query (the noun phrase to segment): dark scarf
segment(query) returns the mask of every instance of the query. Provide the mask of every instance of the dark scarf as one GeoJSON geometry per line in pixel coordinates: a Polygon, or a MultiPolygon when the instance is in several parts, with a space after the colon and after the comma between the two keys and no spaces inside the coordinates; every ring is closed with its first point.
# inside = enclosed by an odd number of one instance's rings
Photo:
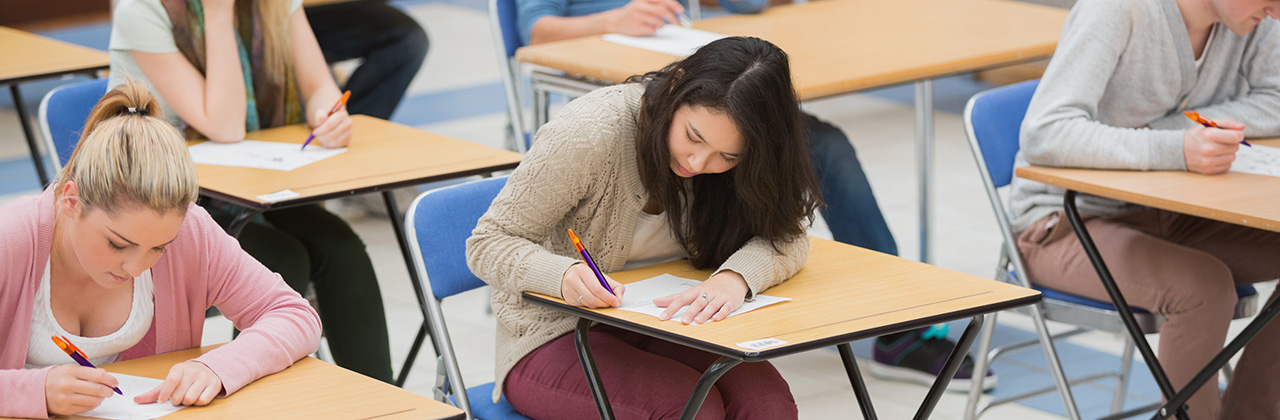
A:
{"type": "MultiPolygon", "coordinates": [[[[292,76],[292,64],[286,68],[287,75],[282,83],[272,83],[265,65],[265,41],[261,28],[262,20],[258,13],[257,0],[238,0],[235,5],[236,27],[236,37],[245,86],[247,104],[245,126],[247,132],[305,122],[295,80],[292,76]]],[[[203,76],[206,68],[205,32],[201,0],[161,0],[173,25],[173,36],[180,52],[203,76]]],[[[184,131],[191,139],[195,131],[188,126],[184,131]]],[[[280,0],[261,0],[266,1],[284,1],[280,0]]]]}

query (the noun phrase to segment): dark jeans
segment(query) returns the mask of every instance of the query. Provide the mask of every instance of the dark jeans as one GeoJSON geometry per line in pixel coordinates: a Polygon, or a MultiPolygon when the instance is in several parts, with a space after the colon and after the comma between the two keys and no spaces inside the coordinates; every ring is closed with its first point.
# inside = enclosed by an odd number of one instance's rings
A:
{"type": "Polygon", "coordinates": [[[890,231],[851,143],[840,129],[809,114],[805,114],[805,122],[809,137],[812,161],[818,174],[822,194],[827,205],[821,212],[836,241],[873,250],[892,255],[897,255],[897,245],[890,231]]]}
{"type": "Polygon", "coordinates": [[[345,89],[353,92],[346,108],[350,114],[362,114],[388,120],[403,97],[410,83],[423,64],[429,44],[425,31],[412,18],[382,1],[364,0],[338,3],[305,8],[305,13],[327,62],[334,62],[357,58],[363,58],[363,64],[349,77],[345,89]]]}
{"type": "MultiPolygon", "coordinates": [[[[374,271],[363,242],[342,219],[316,204],[267,212],[262,215],[266,223],[252,222],[245,227],[239,237],[242,248],[269,269],[280,274],[293,289],[301,294],[305,292],[309,283],[314,284],[319,312],[334,360],[340,366],[388,383],[393,382],[386,320],[381,295],[374,271]]],[[[225,228],[234,215],[212,206],[205,207],[216,221],[225,228]]]]}

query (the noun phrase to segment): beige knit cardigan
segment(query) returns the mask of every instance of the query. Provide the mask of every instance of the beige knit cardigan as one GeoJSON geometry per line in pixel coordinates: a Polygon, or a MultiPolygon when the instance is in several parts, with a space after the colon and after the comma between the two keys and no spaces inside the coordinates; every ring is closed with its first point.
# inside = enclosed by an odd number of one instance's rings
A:
{"type": "MultiPolygon", "coordinates": [[[[565,229],[575,229],[603,272],[619,271],[626,263],[636,221],[648,197],[639,178],[635,146],[639,111],[643,86],[637,83],[601,88],[568,104],[555,119],[538,130],[532,146],[468,239],[466,253],[470,270],[493,287],[492,304],[497,320],[496,384],[492,398],[497,402],[507,375],[518,361],[540,346],[573,330],[578,318],[521,301],[522,291],[560,297],[563,274],[573,264],[580,261],[565,229]]],[[[767,240],[753,237],[718,269],[736,271],[746,279],[752,296],[794,275],[806,261],[809,243],[806,236],[781,244],[777,253],[767,240]]]]}

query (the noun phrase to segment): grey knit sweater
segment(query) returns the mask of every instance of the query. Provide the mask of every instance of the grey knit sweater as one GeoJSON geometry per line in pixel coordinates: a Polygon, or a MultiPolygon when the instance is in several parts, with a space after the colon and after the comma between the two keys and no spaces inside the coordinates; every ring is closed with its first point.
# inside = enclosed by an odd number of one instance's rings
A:
{"type": "MultiPolygon", "coordinates": [[[[1264,19],[1251,34],[1240,37],[1218,23],[1200,69],[1196,68],[1188,34],[1175,0],[1080,0],[1070,12],[1054,56],[1032,100],[1022,126],[1021,147],[1015,166],[1032,164],[1059,167],[1143,170],[1186,170],[1182,146],[1184,132],[1194,124],[1181,113],[1193,109],[1210,118],[1231,118],[1246,124],[1245,136],[1280,136],[1280,31],[1273,19],[1264,19]]],[[[1010,198],[1015,230],[1025,230],[1036,221],[1062,208],[1063,189],[1014,177],[1010,198]]],[[[1083,194],[1078,199],[1080,212],[1104,217],[1139,209],[1135,205],[1083,194]]]]}
{"type": "MultiPolygon", "coordinates": [[[[577,318],[522,302],[521,293],[527,291],[560,297],[563,274],[578,258],[565,229],[572,228],[579,234],[603,272],[619,271],[627,260],[636,221],[649,196],[641,184],[636,162],[635,139],[643,85],[627,84],[599,89],[568,104],[556,118],[538,131],[533,146],[480,221],[467,243],[468,266],[478,277],[494,287],[492,304],[498,322],[494,401],[499,397],[506,376],[519,360],[543,344],[573,330],[577,318]]],[[[751,296],[793,276],[807,260],[809,241],[804,236],[783,245],[778,253],[766,240],[757,237],[749,241],[719,268],[741,274],[747,280],[751,296]]]]}

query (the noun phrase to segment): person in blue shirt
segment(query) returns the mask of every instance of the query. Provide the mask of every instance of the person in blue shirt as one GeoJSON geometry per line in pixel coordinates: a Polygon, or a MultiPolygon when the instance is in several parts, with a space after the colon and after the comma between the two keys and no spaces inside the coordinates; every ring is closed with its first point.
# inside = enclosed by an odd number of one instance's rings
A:
{"type": "MultiPolygon", "coordinates": [[[[897,247],[851,143],[840,129],[805,112],[804,117],[813,163],[818,172],[822,194],[827,204],[821,213],[837,241],[893,255],[897,255],[897,247]]],[[[608,33],[619,33],[634,36],[651,36],[665,24],[678,22],[678,16],[686,10],[676,0],[517,0],[519,30],[522,42],[530,45],[608,33]]],[[[945,328],[934,327],[878,337],[870,371],[875,377],[914,382],[930,385],[955,345],[945,337],[945,328]]],[[[718,0],[722,7],[733,13],[758,13],[768,6],[768,0],[718,0]]],[[[955,390],[968,390],[972,375],[972,360],[967,357],[948,388],[955,390]]],[[[994,387],[997,379],[989,370],[983,387],[994,387]]]]}

